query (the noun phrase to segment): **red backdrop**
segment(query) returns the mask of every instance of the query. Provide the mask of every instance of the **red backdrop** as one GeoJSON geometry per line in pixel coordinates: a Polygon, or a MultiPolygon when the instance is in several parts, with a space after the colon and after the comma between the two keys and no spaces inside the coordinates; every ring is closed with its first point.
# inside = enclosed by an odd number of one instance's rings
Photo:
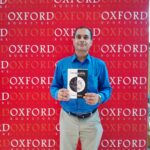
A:
{"type": "Polygon", "coordinates": [[[148,75],[148,0],[64,0],[0,0],[0,39],[1,75],[0,108],[0,149],[7,150],[25,150],[23,149],[55,150],[59,150],[59,114],[60,108],[59,103],[53,100],[49,93],[49,89],[53,76],[55,65],[60,58],[73,54],[74,50],[72,46],[72,36],[75,28],[82,25],[90,27],[93,31],[94,35],[94,40],[92,48],[90,52],[91,54],[104,60],[108,67],[110,77],[110,81],[113,88],[113,93],[111,99],[106,103],[100,106],[99,110],[104,130],[104,132],[99,149],[104,150],[146,150],[147,144],[147,90],[148,86],[147,81],[148,75]]]}

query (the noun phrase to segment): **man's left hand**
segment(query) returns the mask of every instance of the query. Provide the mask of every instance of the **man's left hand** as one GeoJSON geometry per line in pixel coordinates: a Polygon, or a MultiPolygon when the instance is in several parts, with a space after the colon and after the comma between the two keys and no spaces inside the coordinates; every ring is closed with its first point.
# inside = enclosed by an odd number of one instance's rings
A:
{"type": "Polygon", "coordinates": [[[100,96],[98,94],[94,93],[86,93],[84,97],[83,97],[86,101],[86,103],[90,105],[94,105],[98,103],[99,101],[100,103],[100,96]]]}

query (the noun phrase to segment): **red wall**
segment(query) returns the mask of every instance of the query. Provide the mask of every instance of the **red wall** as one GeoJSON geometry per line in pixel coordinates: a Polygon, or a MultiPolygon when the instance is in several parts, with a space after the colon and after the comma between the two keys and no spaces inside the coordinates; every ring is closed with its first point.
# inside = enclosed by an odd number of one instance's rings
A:
{"type": "Polygon", "coordinates": [[[72,36],[75,28],[82,25],[90,27],[93,31],[94,35],[94,40],[92,48],[90,52],[91,54],[104,60],[108,67],[110,77],[110,81],[113,88],[113,93],[111,99],[106,103],[100,106],[99,109],[104,130],[104,132],[99,149],[104,150],[127,150],[145,150],[147,146],[147,109],[148,67],[148,0],[56,0],[0,0],[0,49],[1,79],[0,102],[0,149],[16,149],[20,150],[24,149],[55,150],[59,150],[59,124],[58,126],[60,108],[59,103],[53,100],[49,93],[49,87],[52,80],[56,62],[61,58],[73,54],[74,50],[72,46],[72,36]]]}

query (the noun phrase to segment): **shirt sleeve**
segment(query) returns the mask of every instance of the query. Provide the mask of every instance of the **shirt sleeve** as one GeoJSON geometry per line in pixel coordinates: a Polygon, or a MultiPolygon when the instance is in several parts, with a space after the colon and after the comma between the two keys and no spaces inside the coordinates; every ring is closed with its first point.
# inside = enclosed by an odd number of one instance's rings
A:
{"type": "Polygon", "coordinates": [[[63,87],[63,79],[60,67],[59,62],[58,62],[55,70],[53,79],[52,83],[50,87],[50,93],[53,98],[57,100],[58,98],[58,90],[63,87]]]}
{"type": "Polygon", "coordinates": [[[99,88],[99,93],[98,94],[100,95],[101,99],[100,103],[104,103],[105,102],[110,98],[112,91],[112,89],[110,85],[108,72],[105,62],[104,65],[103,65],[101,73],[100,72],[98,80],[99,84],[98,86],[99,88]]]}

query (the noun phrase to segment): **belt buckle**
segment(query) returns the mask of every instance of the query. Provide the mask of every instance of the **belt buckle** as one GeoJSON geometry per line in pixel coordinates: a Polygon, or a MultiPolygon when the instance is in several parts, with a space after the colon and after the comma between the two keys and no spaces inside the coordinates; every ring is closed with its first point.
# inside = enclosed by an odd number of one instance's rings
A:
{"type": "Polygon", "coordinates": [[[80,115],[82,116],[78,116],[78,119],[84,119],[85,118],[84,115],[80,115]]]}
{"type": "Polygon", "coordinates": [[[89,117],[93,115],[92,114],[96,111],[85,114],[77,115],[70,112],[67,112],[68,114],[76,117],[79,119],[84,119],[89,117]]]}
{"type": "Polygon", "coordinates": [[[91,112],[87,114],[83,114],[80,116],[77,117],[80,119],[84,119],[89,117],[92,116],[93,113],[91,112]]]}
{"type": "Polygon", "coordinates": [[[76,117],[78,117],[78,119],[85,119],[85,116],[84,115],[80,115],[76,117]]]}

